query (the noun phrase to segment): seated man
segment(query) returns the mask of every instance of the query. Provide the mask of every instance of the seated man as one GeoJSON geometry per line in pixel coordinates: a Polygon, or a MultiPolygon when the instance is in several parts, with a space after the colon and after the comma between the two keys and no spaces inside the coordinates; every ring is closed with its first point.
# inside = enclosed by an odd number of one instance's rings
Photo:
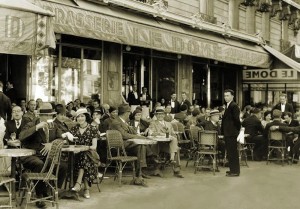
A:
{"type": "MultiPolygon", "coordinates": [[[[299,152],[300,151],[295,150],[294,149],[295,142],[298,140],[298,133],[295,133],[291,132],[286,135],[286,146],[289,152],[289,156],[291,159],[294,153],[295,155],[295,152],[299,152]]],[[[290,112],[284,112],[282,115],[284,120],[288,127],[295,127],[299,126],[299,121],[293,119],[292,117],[292,113],[290,112]]],[[[296,158],[299,158],[299,155],[296,153],[296,158]]],[[[299,150],[299,148],[297,149],[299,150]]]]}
{"type": "Polygon", "coordinates": [[[174,166],[173,165],[174,176],[181,178],[183,178],[183,177],[180,173],[180,156],[177,138],[171,123],[169,122],[164,121],[165,114],[163,109],[157,109],[155,113],[157,120],[151,122],[149,128],[149,135],[152,136],[164,136],[168,133],[172,140],[168,144],[164,143],[161,143],[157,145],[153,145],[153,149],[157,148],[158,145],[161,152],[165,152],[170,154],[170,161],[174,166]]]}
{"type": "MultiPolygon", "coordinates": [[[[52,112],[52,107],[50,103],[44,103],[40,108],[40,113],[39,118],[25,124],[23,128],[20,133],[19,138],[24,148],[33,149],[36,151],[36,154],[32,156],[21,157],[21,161],[24,167],[36,173],[40,172],[43,168],[47,153],[51,150],[51,142],[56,139],[61,137],[62,132],[56,125],[45,122],[50,119],[51,119],[55,112],[52,112]]],[[[65,163],[61,162],[58,175],[58,187],[61,188],[66,176],[67,165],[65,163]]],[[[44,182],[39,182],[36,187],[36,195],[39,197],[48,196],[46,188],[44,182]]],[[[46,207],[44,202],[36,202],[36,206],[40,208],[46,207]]]]}
{"type": "Polygon", "coordinates": [[[24,126],[28,121],[28,119],[21,117],[23,116],[23,112],[20,106],[16,106],[12,108],[12,120],[7,121],[5,125],[6,127],[4,139],[4,144],[8,143],[7,142],[7,140],[14,140],[19,139],[19,135],[21,131],[24,126]]]}
{"type": "Polygon", "coordinates": [[[141,181],[137,180],[135,183],[139,185],[145,185],[145,183],[142,179],[142,177],[145,178],[150,178],[144,173],[139,171],[146,167],[147,167],[146,158],[147,155],[152,156],[153,154],[150,149],[147,149],[148,146],[144,145],[139,145],[126,141],[129,139],[136,138],[143,139],[147,137],[139,135],[138,135],[133,127],[130,127],[127,122],[129,121],[129,116],[131,113],[131,109],[129,105],[125,104],[118,106],[118,116],[113,120],[112,121],[110,128],[112,130],[118,130],[121,134],[124,141],[125,150],[136,155],[138,159],[137,168],[137,175],[141,181]]]}
{"type": "MultiPolygon", "coordinates": [[[[221,127],[219,123],[220,118],[220,114],[222,114],[217,110],[211,110],[209,116],[209,121],[205,120],[199,124],[205,130],[213,131],[217,131],[218,135],[221,135],[221,127]]],[[[218,149],[221,155],[220,158],[223,158],[225,155],[225,141],[221,139],[218,139],[218,149]]]]}
{"type": "Polygon", "coordinates": [[[264,129],[262,125],[260,120],[261,118],[261,112],[258,108],[254,108],[250,110],[250,116],[246,117],[242,123],[242,125],[245,129],[245,134],[247,134],[250,136],[246,137],[246,142],[255,144],[254,149],[254,160],[258,160],[258,161],[262,160],[262,158],[266,157],[266,152],[268,144],[268,140],[262,135],[264,131],[264,129]]]}

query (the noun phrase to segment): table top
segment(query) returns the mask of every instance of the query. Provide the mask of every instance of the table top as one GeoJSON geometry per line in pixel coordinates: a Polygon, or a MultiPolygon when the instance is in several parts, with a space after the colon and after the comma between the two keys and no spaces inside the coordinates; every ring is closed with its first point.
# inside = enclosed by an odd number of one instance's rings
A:
{"type": "Polygon", "coordinates": [[[154,140],[158,142],[169,142],[173,139],[171,137],[167,138],[164,136],[148,136],[149,139],[154,140]]]}
{"type": "Polygon", "coordinates": [[[142,139],[135,138],[131,139],[126,140],[134,143],[134,144],[138,144],[147,145],[156,144],[157,142],[156,140],[148,139],[142,139]]]}
{"type": "Polygon", "coordinates": [[[36,152],[35,150],[22,148],[20,149],[1,149],[0,152],[0,157],[17,157],[30,156],[35,154],[36,152]]]}
{"type": "Polygon", "coordinates": [[[62,150],[64,152],[81,152],[89,150],[89,146],[83,145],[63,145],[62,150]]]}

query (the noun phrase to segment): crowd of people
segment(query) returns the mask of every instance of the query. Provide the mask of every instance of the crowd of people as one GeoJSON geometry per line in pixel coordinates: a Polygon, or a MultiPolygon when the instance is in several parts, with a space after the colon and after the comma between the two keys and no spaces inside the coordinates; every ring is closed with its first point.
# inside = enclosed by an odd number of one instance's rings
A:
{"type": "MultiPolygon", "coordinates": [[[[137,156],[136,177],[135,184],[147,186],[145,179],[149,179],[151,175],[163,177],[160,167],[160,151],[168,156],[167,163],[173,167],[172,171],[175,177],[184,178],[180,168],[181,162],[180,147],[178,143],[178,138],[171,123],[178,122],[183,124],[188,134],[189,127],[196,126],[202,129],[216,131],[221,137],[218,142],[220,157],[225,155],[225,149],[227,153],[229,171],[225,175],[231,177],[240,176],[240,168],[237,147],[237,140],[241,127],[245,127],[246,142],[254,143],[254,159],[259,161],[267,158],[268,134],[269,130],[279,130],[285,132],[291,132],[287,138],[287,150],[290,150],[289,155],[294,157],[294,162],[298,163],[300,142],[297,135],[300,131],[299,121],[295,120],[295,113],[292,105],[287,103],[285,94],[280,95],[280,103],[271,108],[261,109],[247,105],[242,112],[239,107],[234,101],[234,92],[229,89],[224,91],[225,104],[219,107],[205,108],[190,103],[185,92],[181,94],[181,101],[177,101],[177,96],[174,92],[169,101],[158,102],[146,118],[142,114],[151,103],[151,97],[147,92],[147,88],[143,88],[142,94],[138,94],[134,85],[133,90],[128,96],[127,103],[122,104],[117,107],[101,103],[99,99],[93,99],[88,104],[82,103],[79,99],[69,102],[66,106],[62,104],[53,104],[41,101],[41,99],[26,101],[21,100],[19,104],[8,102],[11,106],[4,110],[1,102],[1,119],[5,125],[3,140],[5,146],[9,140],[21,140],[22,147],[36,150],[36,154],[32,156],[22,157],[21,162],[25,168],[34,172],[41,172],[47,154],[51,148],[51,143],[54,139],[61,138],[69,142],[89,146],[89,151],[78,153],[75,158],[74,172],[76,181],[72,191],[77,192],[84,188],[84,198],[90,198],[89,188],[99,173],[99,166],[105,165],[107,156],[107,147],[105,141],[99,140],[100,134],[110,130],[118,130],[123,138],[126,151],[132,155],[137,156]],[[167,134],[171,139],[170,143],[147,145],[135,144],[127,140],[136,138],[145,139],[150,136],[166,136],[167,134]],[[155,166],[151,173],[147,168],[149,163],[155,166]],[[49,120],[53,123],[53,127],[49,128],[49,120]]],[[[67,169],[67,160],[60,164],[58,187],[62,187],[66,177],[67,169]]],[[[46,195],[45,187],[41,181],[36,188],[37,196],[42,197],[46,195]]],[[[37,207],[41,208],[46,205],[42,202],[37,202],[37,207]]],[[[5,95],[0,91],[1,96],[6,99],[5,95]]]]}

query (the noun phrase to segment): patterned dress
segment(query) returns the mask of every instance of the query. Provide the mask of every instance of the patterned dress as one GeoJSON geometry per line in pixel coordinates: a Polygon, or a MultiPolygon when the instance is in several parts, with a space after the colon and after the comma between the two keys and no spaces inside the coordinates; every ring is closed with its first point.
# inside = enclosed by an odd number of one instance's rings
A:
{"type": "MultiPolygon", "coordinates": [[[[74,168],[75,178],[77,178],[78,173],[79,169],[84,169],[84,174],[83,179],[87,180],[90,186],[94,179],[96,179],[98,173],[98,169],[97,166],[87,153],[88,152],[80,152],[75,155],[75,164],[74,168]]],[[[76,139],[76,144],[84,145],[88,146],[92,146],[92,139],[94,138],[98,138],[100,137],[98,129],[96,127],[89,125],[88,126],[85,131],[81,134],[79,130],[79,126],[78,125],[74,127],[69,131],[76,137],[78,137],[77,141],[76,139]]]]}

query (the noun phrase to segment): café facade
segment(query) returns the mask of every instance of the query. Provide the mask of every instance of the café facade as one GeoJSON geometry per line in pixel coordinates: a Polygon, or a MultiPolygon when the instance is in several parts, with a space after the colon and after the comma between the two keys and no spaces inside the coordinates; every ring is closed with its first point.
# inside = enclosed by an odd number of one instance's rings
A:
{"type": "MultiPolygon", "coordinates": [[[[26,68],[26,98],[41,98],[45,101],[53,101],[67,103],[78,98],[86,102],[94,95],[98,95],[103,103],[118,105],[122,102],[122,95],[125,99],[133,84],[137,84],[140,91],[143,86],[147,86],[154,101],[158,101],[162,98],[168,100],[173,92],[177,93],[186,92],[189,98],[203,106],[215,106],[223,104],[223,91],[226,87],[236,90],[236,99],[239,103],[243,104],[245,86],[253,82],[246,83],[245,74],[245,69],[269,69],[272,58],[269,52],[256,43],[231,37],[226,31],[222,34],[200,29],[197,25],[192,24],[189,26],[168,21],[160,14],[156,17],[138,13],[130,12],[120,8],[87,1],[78,1],[78,5],[71,1],[44,1],[36,0],[31,2],[54,15],[51,19],[51,30],[56,42],[56,46],[45,50],[43,54],[34,54],[28,57],[26,68]]],[[[265,76],[265,73],[257,73],[261,76],[265,76]]],[[[275,74],[270,72],[269,76],[275,74]]]]}

